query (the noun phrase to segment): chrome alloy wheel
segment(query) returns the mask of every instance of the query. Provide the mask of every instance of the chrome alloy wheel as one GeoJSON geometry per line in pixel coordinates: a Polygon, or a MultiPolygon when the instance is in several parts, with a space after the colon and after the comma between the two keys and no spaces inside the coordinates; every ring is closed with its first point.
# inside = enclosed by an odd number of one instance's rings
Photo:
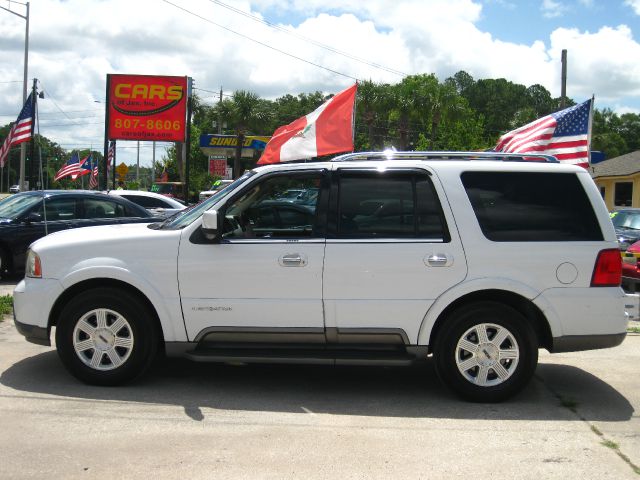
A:
{"type": "Polygon", "coordinates": [[[520,355],[519,347],[512,333],[507,329],[499,325],[488,323],[483,323],[474,326],[466,331],[459,340],[456,346],[455,356],[458,369],[465,379],[474,384],[485,387],[499,385],[511,377],[516,370],[520,355]]]}
{"type": "Polygon", "coordinates": [[[73,333],[73,346],[76,353],[83,363],[94,370],[107,371],[115,369],[127,361],[132,351],[134,344],[132,329],[129,323],[123,316],[112,310],[99,308],[88,312],[81,317],[76,324],[73,333]]]}

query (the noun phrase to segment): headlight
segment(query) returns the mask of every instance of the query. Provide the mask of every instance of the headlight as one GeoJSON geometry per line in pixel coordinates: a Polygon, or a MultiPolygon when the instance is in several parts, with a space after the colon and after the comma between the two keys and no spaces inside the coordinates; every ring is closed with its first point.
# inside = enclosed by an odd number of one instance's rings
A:
{"type": "Polygon", "coordinates": [[[38,278],[42,278],[42,273],[41,262],[40,258],[36,253],[31,250],[29,250],[27,254],[26,266],[25,271],[27,277],[38,278]]]}

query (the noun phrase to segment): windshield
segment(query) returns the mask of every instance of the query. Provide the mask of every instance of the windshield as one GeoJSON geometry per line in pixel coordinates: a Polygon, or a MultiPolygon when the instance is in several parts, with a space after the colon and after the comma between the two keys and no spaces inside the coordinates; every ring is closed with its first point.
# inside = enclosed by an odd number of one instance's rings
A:
{"type": "Polygon", "coordinates": [[[167,229],[180,229],[189,225],[194,221],[201,216],[203,212],[207,210],[227,195],[238,186],[246,181],[250,176],[254,175],[254,171],[248,171],[243,175],[232,183],[217,192],[206,200],[187,209],[176,215],[169,218],[164,222],[158,226],[158,228],[167,229]]]}
{"type": "Polygon", "coordinates": [[[614,227],[619,228],[623,228],[636,230],[640,230],[640,211],[635,212],[623,211],[612,212],[611,217],[614,227]]]}
{"type": "Polygon", "coordinates": [[[29,209],[40,202],[42,198],[41,196],[31,195],[15,195],[10,197],[9,197],[0,203],[0,218],[15,219],[22,215],[29,209]]]}

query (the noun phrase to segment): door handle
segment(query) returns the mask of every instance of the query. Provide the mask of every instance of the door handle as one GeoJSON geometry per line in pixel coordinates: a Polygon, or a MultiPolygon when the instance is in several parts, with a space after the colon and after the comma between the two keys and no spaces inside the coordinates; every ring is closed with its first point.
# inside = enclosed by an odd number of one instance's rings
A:
{"type": "Polygon", "coordinates": [[[287,267],[306,266],[307,262],[307,259],[306,255],[302,255],[298,253],[294,253],[290,254],[285,254],[279,257],[279,264],[282,266],[287,267]]]}
{"type": "Polygon", "coordinates": [[[428,255],[424,258],[424,262],[427,266],[438,267],[442,267],[451,266],[453,263],[453,258],[451,255],[443,253],[437,253],[428,255]]]}

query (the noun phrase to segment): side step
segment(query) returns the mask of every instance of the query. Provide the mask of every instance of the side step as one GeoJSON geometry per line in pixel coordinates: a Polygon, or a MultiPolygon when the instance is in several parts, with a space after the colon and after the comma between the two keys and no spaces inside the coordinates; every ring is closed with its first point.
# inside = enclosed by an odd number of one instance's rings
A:
{"type": "Polygon", "coordinates": [[[350,349],[296,348],[269,348],[264,346],[256,348],[228,348],[223,347],[207,348],[200,347],[183,353],[183,357],[198,362],[249,363],[300,364],[335,365],[351,365],[408,366],[416,361],[416,355],[408,353],[405,349],[350,349]]]}

